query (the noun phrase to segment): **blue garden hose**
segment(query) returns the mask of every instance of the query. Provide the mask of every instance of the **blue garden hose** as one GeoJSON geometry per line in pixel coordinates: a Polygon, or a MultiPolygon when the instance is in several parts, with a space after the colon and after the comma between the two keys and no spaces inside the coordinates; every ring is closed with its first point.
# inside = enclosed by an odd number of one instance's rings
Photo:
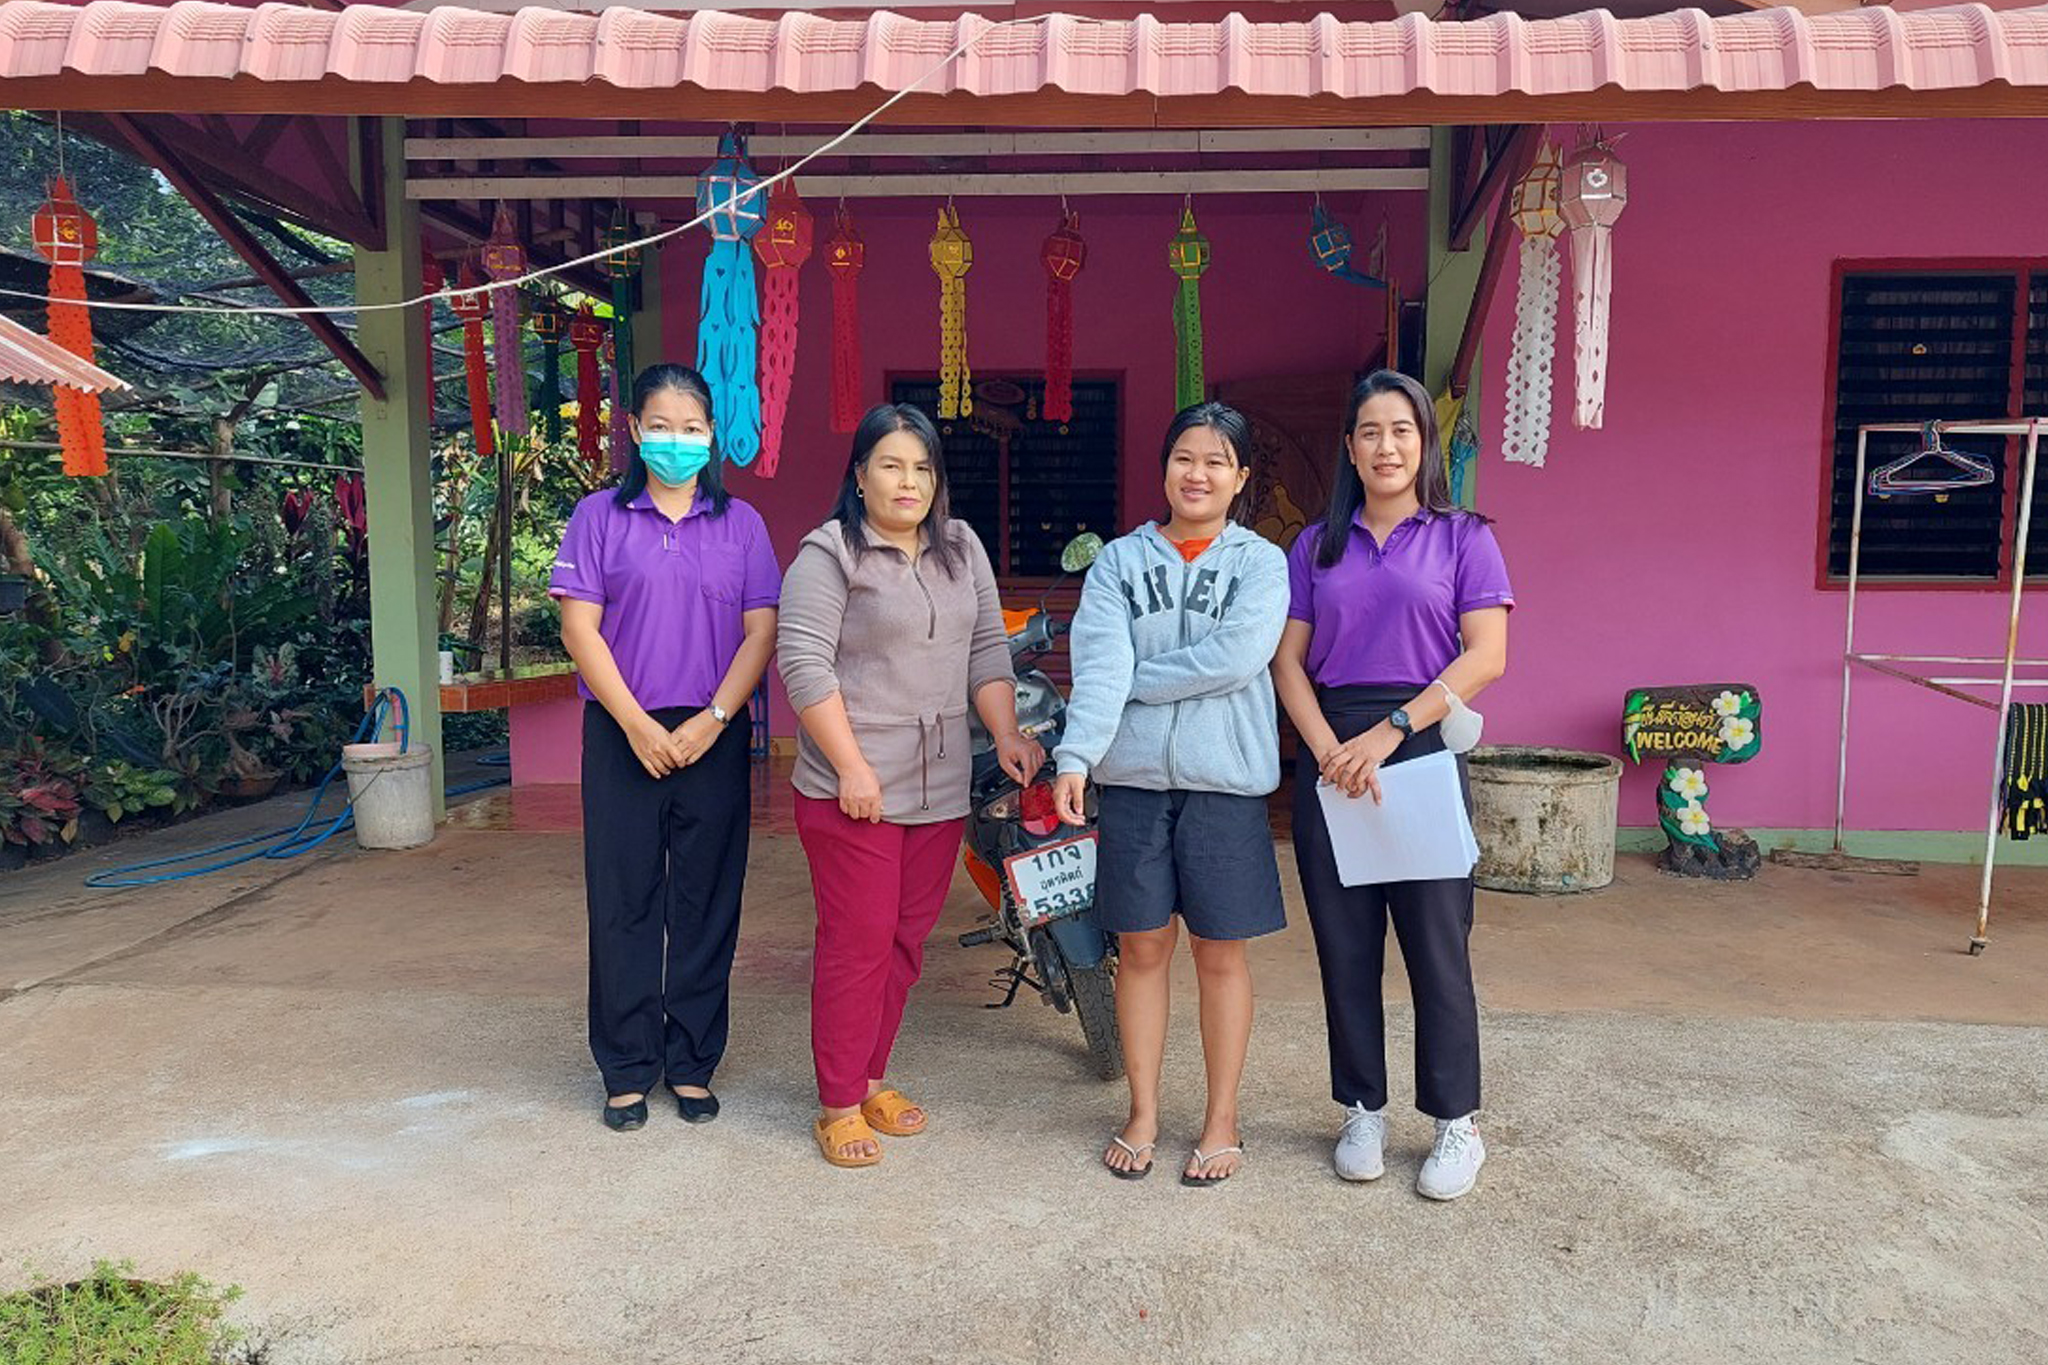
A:
{"type": "MultiPolygon", "coordinates": [[[[308,832],[328,788],[344,767],[338,761],[317,784],[305,814],[298,823],[174,856],[127,865],[93,873],[85,878],[85,886],[99,890],[162,884],[197,877],[258,860],[286,860],[317,849],[353,824],[353,797],[320,831],[308,832]],[[182,866],[205,858],[220,858],[196,867],[182,866]]],[[[385,720],[396,709],[392,724],[398,734],[401,754],[409,747],[409,706],[398,688],[385,688],[358,729],[352,743],[373,742],[382,732],[385,720]]],[[[509,775],[481,780],[446,789],[445,797],[460,796],[509,782],[509,775]]],[[[492,756],[480,761],[497,767],[492,756]]]]}

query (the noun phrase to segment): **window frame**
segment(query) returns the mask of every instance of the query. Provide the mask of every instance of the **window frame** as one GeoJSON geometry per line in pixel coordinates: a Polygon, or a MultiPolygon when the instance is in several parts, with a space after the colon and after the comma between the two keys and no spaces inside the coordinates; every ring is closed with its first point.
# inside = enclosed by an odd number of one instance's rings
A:
{"type": "MultiPolygon", "coordinates": [[[[1815,586],[1821,592],[1846,593],[1849,577],[1830,573],[1836,430],[1844,289],[1848,275],[2010,273],[2016,281],[2012,347],[2006,417],[2022,420],[2026,388],[2026,344],[2034,276],[2048,274],[2048,257],[1901,257],[1897,258],[1836,258],[1830,275],[1818,490],[1815,586]]],[[[2024,437],[2006,438],[2005,466],[2009,474],[2002,504],[1997,575],[1985,578],[1870,576],[1867,572],[1858,576],[1858,592],[2011,593],[2023,481],[2024,437]]],[[[2048,466],[2048,434],[2037,458],[2037,504],[2048,488],[2041,466],[2048,466]]],[[[2026,582],[2032,584],[2048,581],[2048,564],[2030,567],[2026,582]]]]}

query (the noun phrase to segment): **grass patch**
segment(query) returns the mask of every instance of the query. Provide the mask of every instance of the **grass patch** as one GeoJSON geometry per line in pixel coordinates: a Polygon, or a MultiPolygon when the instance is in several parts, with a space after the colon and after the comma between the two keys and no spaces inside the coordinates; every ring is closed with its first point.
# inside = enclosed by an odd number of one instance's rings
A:
{"type": "Polygon", "coordinates": [[[189,1271],[164,1283],[135,1279],[132,1264],[100,1261],[88,1278],[61,1284],[39,1278],[29,1289],[0,1298],[0,1360],[10,1365],[215,1365],[228,1360],[249,1361],[241,1332],[222,1321],[227,1307],[241,1296],[238,1286],[219,1289],[189,1271]]]}

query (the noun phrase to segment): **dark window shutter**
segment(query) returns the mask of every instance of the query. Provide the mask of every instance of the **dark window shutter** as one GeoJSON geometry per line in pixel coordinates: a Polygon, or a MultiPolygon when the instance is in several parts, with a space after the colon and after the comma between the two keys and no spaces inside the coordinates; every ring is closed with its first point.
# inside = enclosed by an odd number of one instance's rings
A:
{"type": "MultiPolygon", "coordinates": [[[[2048,273],[2035,273],[2030,278],[2028,323],[2026,337],[2024,416],[2048,415],[2048,273]]],[[[2028,549],[2028,577],[2048,576],[2048,434],[2044,436],[2039,454],[2028,549]]],[[[2015,460],[2024,460],[2024,440],[2015,444],[2015,460]]],[[[2012,477],[2019,480],[2024,468],[2016,462],[2012,477]]]]}
{"type": "MultiPolygon", "coordinates": [[[[1841,284],[1834,419],[1833,471],[1828,564],[1830,576],[1847,576],[1854,498],[1857,427],[1866,423],[2006,418],[2010,412],[2017,277],[2010,273],[1847,273],[1841,284]]],[[[1938,578],[1995,580],[2000,569],[2007,445],[2003,437],[1952,437],[1949,444],[1990,457],[2001,473],[1997,483],[1946,497],[1865,498],[1861,573],[1870,578],[1938,578]]],[[[1872,434],[1867,457],[1871,470],[1917,447],[1918,436],[1872,434]]]]}

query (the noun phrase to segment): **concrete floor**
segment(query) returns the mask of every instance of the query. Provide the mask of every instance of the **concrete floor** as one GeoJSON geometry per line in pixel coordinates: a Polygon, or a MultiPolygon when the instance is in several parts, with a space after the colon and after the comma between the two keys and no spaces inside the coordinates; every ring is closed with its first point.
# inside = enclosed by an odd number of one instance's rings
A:
{"type": "MultiPolygon", "coordinates": [[[[1261,1011],[1247,1085],[1247,1170],[1217,1191],[1112,1181],[1093,1164],[1124,1093],[1087,1076],[1075,1023],[1035,1004],[984,1011],[997,953],[953,946],[975,905],[961,878],[899,1048],[898,1079],[935,1113],[930,1135],[892,1143],[877,1170],[834,1172],[810,1146],[806,994],[810,910],[804,865],[774,791],[762,796],[718,1124],[688,1129],[662,1109],[640,1134],[607,1134],[582,1037],[581,847],[563,794],[526,790],[466,806],[429,850],[368,855],[349,849],[146,891],[84,892],[85,870],[277,823],[277,810],[249,809],[0,881],[0,1281],[126,1256],[150,1274],[188,1267],[248,1289],[238,1313],[279,1362],[572,1364],[616,1360],[1121,1362],[1296,1361],[1451,1353],[1473,1361],[2020,1362],[2048,1356],[2048,872],[2002,873],[1989,954],[1965,956],[1975,877],[1955,867],[1897,880],[1771,869],[1751,887],[1678,885],[1631,859],[1613,890],[1574,900],[1483,896],[1474,943],[1486,1016],[1489,1164],[1478,1193],[1448,1207],[1412,1195],[1428,1122],[1407,1108],[1408,1011],[1394,1008],[1394,1154],[1378,1186],[1343,1186],[1325,1164],[1333,1123],[1312,947],[1303,920],[1254,949],[1261,1011]]],[[[1191,992],[1182,990],[1168,1073],[1168,1167],[1194,1136],[1202,1101],[1191,992]]]]}

